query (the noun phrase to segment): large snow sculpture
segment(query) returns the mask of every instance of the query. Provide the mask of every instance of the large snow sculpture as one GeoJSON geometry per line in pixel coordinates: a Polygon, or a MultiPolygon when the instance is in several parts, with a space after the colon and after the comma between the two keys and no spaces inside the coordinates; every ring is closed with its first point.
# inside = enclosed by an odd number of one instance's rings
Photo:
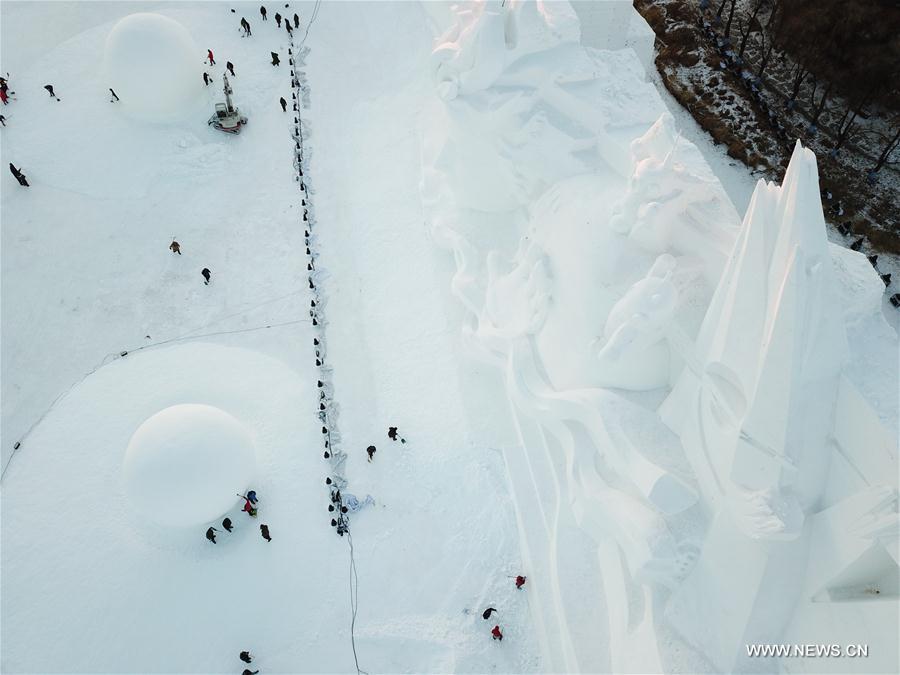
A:
{"type": "MultiPolygon", "coordinates": [[[[848,351],[843,316],[834,306],[838,291],[822,213],[815,156],[798,142],[781,187],[759,181],[739,237],[714,295],[697,338],[694,354],[659,414],[679,434],[714,518],[698,567],[673,597],[668,612],[681,632],[702,649],[722,671],[735,669],[746,659],[744,644],[776,640],[787,628],[806,570],[831,569],[832,582],[837,588],[848,561],[813,560],[806,555],[810,546],[822,547],[803,524],[823,506],[823,500],[846,497],[845,487],[825,495],[831,462],[848,457],[837,422],[847,418],[851,404],[837,405],[852,387],[840,374],[848,351]]],[[[814,517],[813,533],[823,531],[826,537],[854,537],[852,530],[880,520],[884,534],[897,524],[896,476],[883,475],[883,470],[872,472],[870,480],[894,482],[887,499],[875,491],[871,500],[858,496],[849,532],[829,531],[824,522],[842,512],[836,507],[814,517]],[[878,515],[860,518],[860,509],[878,515]]],[[[869,564],[843,575],[843,583],[870,579],[874,588],[897,564],[876,564],[879,546],[869,541],[859,549],[872,551],[869,564]]],[[[822,631],[848,616],[846,606],[834,605],[806,614],[822,631]]],[[[865,402],[851,409],[857,425],[867,418],[865,402]]],[[[874,440],[880,426],[876,420],[858,431],[874,440]]],[[[820,570],[817,592],[829,584],[820,570]]],[[[829,557],[844,554],[838,549],[828,551],[829,557]]]]}
{"type": "MultiPolygon", "coordinates": [[[[514,61],[509,46],[523,43],[496,6],[468,7],[436,64],[438,97],[424,114],[422,205],[435,242],[452,251],[457,265],[450,286],[468,312],[462,332],[474,354],[501,368],[521,445],[503,450],[519,513],[523,558],[535,577],[533,610],[547,670],[563,672],[661,672],[679,657],[661,653],[657,588],[671,589],[666,618],[709,661],[682,666],[683,671],[735,670],[745,642],[813,642],[869,633],[886,645],[897,630],[897,444],[841,367],[847,350],[844,325],[878,321],[883,287],[864,256],[826,243],[813,154],[798,146],[782,187],[760,183],[743,223],[698,149],[681,137],[632,54],[587,50],[567,41],[514,61]],[[586,626],[608,633],[607,647],[570,637],[586,626]],[[890,599],[878,613],[857,606],[876,598],[890,599]],[[601,578],[596,588],[568,581],[573,566],[579,579],[601,578]],[[607,622],[593,622],[605,603],[607,622]]],[[[883,657],[884,672],[896,672],[896,657],[883,657]]]]}
{"type": "Polygon", "coordinates": [[[580,38],[580,27],[568,3],[514,0],[461,3],[456,9],[456,22],[440,37],[432,55],[432,75],[440,96],[446,100],[454,99],[460,94],[468,94],[486,89],[492,85],[509,64],[528,54],[548,49],[564,41],[577,43],[580,38]]]}
{"type": "Polygon", "coordinates": [[[679,431],[709,501],[716,505],[727,495],[729,504],[755,504],[735,511],[736,520],[749,537],[797,536],[803,519],[796,513],[814,504],[823,488],[828,456],[823,452],[837,392],[838,378],[847,349],[842,317],[831,309],[830,300],[837,294],[821,207],[815,156],[797,144],[782,186],[760,183],[754,194],[738,240],[695,343],[699,373],[688,367],[661,411],[664,420],[679,431]],[[748,518],[738,516],[743,510],[753,515],[748,518]]]}
{"type": "Polygon", "coordinates": [[[245,492],[254,476],[256,463],[252,440],[246,428],[232,416],[218,408],[200,404],[181,404],[164,409],[146,420],[132,436],[125,454],[123,469],[126,492],[135,508],[146,518],[160,525],[179,527],[199,526],[214,521],[235,504],[236,494],[245,492]]]}
{"type": "Polygon", "coordinates": [[[152,13],[137,13],[125,17],[114,25],[107,38],[105,48],[105,65],[110,83],[120,97],[120,105],[134,116],[155,121],[164,121],[177,118],[191,111],[202,91],[202,52],[197,47],[187,29],[172,18],[152,13]]]}
{"type": "MultiPolygon", "coordinates": [[[[610,607],[616,669],[659,670],[649,584],[674,584],[684,541],[670,532],[667,518],[691,508],[698,495],[673,471],[654,462],[651,455],[676,439],[652,414],[601,386],[646,389],[668,383],[671,369],[665,336],[682,295],[675,281],[677,258],[647,253],[637,242],[607,227],[610,211],[632,169],[627,137],[618,137],[617,128],[650,127],[658,115],[644,100],[653,87],[628,81],[628,91],[616,92],[622,74],[636,67],[629,56],[586,52],[577,42],[526,40],[519,22],[516,45],[537,44],[528,60],[507,58],[478,83],[478,96],[459,95],[450,104],[438,103],[424,117],[422,200],[435,241],[452,250],[457,262],[451,288],[471,313],[471,324],[463,330],[474,352],[504,369],[506,385],[527,450],[508,459],[513,474],[556,477],[543,509],[554,518],[528,535],[529,567],[549,575],[541,607],[578,607],[575,613],[594,613],[602,600],[561,583],[555,576],[555,535],[542,542],[543,533],[570,531],[584,535],[596,565],[610,565],[599,572],[610,607]],[[514,254],[500,248],[483,253],[462,230],[467,219],[486,223],[485,211],[498,229],[511,220],[527,223],[514,254]],[[643,647],[639,659],[619,649],[637,635],[643,647]],[[642,584],[635,597],[629,597],[624,584],[642,584]]],[[[608,670],[595,646],[577,645],[565,639],[546,647],[549,668],[560,670],[608,670]]],[[[493,47],[506,48],[511,33],[500,34],[498,17],[485,10],[465,22],[464,39],[484,38],[493,47]]],[[[524,16],[543,17],[544,3],[515,3],[524,16]]],[[[567,617],[553,610],[541,620],[566,632],[567,617]]],[[[459,94],[477,79],[461,76],[459,94]]],[[[473,48],[462,56],[481,58],[487,51],[473,48]]],[[[553,12],[571,12],[566,3],[552,3],[553,12]]],[[[446,81],[437,83],[438,97],[447,98],[446,81]]],[[[481,244],[491,233],[473,233],[481,244]]],[[[459,66],[463,61],[447,61],[442,65],[459,66]]]]}

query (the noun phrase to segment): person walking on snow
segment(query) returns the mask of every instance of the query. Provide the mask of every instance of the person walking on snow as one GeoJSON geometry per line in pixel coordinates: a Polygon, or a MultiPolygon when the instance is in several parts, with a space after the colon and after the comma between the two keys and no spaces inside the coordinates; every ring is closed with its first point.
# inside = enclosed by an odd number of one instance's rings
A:
{"type": "Polygon", "coordinates": [[[280,104],[283,110],[283,112],[286,112],[287,104],[287,103],[284,97],[280,97],[280,104]]]}
{"type": "Polygon", "coordinates": [[[245,496],[239,495],[243,498],[245,502],[242,511],[248,513],[252,517],[256,517],[258,511],[253,505],[249,499],[245,496]]]}
{"type": "Polygon", "coordinates": [[[208,285],[210,281],[211,273],[209,269],[207,268],[203,268],[201,272],[201,274],[204,278],[205,280],[203,284],[208,285]]]}
{"type": "Polygon", "coordinates": [[[376,451],[376,447],[372,445],[371,445],[367,447],[366,451],[368,455],[368,462],[372,462],[374,455],[376,451]]]}
{"type": "Polygon", "coordinates": [[[503,635],[500,629],[499,625],[495,625],[491,632],[493,640],[498,640],[502,641],[503,635]]]}
{"type": "Polygon", "coordinates": [[[110,102],[118,102],[120,99],[112,88],[108,88],[111,94],[111,98],[110,102]]]}
{"type": "Polygon", "coordinates": [[[276,13],[275,17],[277,26],[279,28],[281,28],[281,23],[282,17],[280,13],[276,13]]]}
{"type": "Polygon", "coordinates": [[[252,35],[251,30],[250,24],[249,23],[246,19],[242,17],[241,24],[245,32],[244,37],[252,35]]]}
{"type": "Polygon", "coordinates": [[[44,86],[44,89],[47,90],[50,96],[58,101],[60,101],[59,97],[55,94],[54,89],[52,85],[49,84],[44,86]]]}
{"type": "Polygon", "coordinates": [[[517,575],[515,579],[515,584],[517,589],[522,589],[520,588],[524,585],[526,581],[526,577],[521,575],[517,575]]]}
{"type": "Polygon", "coordinates": [[[203,74],[203,79],[206,86],[208,86],[212,79],[205,71],[203,74]]]}
{"type": "Polygon", "coordinates": [[[260,527],[261,535],[267,542],[271,542],[271,539],[268,526],[265,524],[261,524],[260,527]]]}
{"type": "Polygon", "coordinates": [[[289,19],[286,18],[284,23],[287,31],[290,35],[292,35],[293,29],[289,20],[289,19]]]}
{"type": "Polygon", "coordinates": [[[216,539],[215,535],[216,529],[210,526],[206,532],[206,538],[214,544],[216,544],[216,539]]]}
{"type": "Polygon", "coordinates": [[[497,612],[496,608],[490,607],[485,610],[482,614],[484,620],[488,620],[490,617],[492,613],[497,612]]]}
{"type": "Polygon", "coordinates": [[[1,115],[0,115],[0,126],[1,124],[4,128],[6,126],[5,121],[5,116],[1,115]]]}
{"type": "Polygon", "coordinates": [[[0,100],[2,100],[3,105],[7,105],[10,95],[16,93],[8,91],[8,81],[4,78],[0,78],[0,100]]]}
{"type": "Polygon", "coordinates": [[[279,66],[280,64],[280,60],[278,54],[275,52],[271,52],[271,55],[272,59],[271,64],[274,66],[279,66]]]}
{"type": "Polygon", "coordinates": [[[255,491],[256,490],[251,490],[247,492],[246,497],[251,503],[251,504],[256,505],[258,501],[257,495],[255,491]]]}
{"type": "Polygon", "coordinates": [[[260,9],[260,13],[262,17],[262,20],[265,21],[267,20],[267,11],[265,7],[261,5],[260,9]]]}
{"type": "Polygon", "coordinates": [[[231,519],[226,517],[222,522],[223,528],[230,533],[231,531],[232,533],[233,525],[231,519]]]}
{"type": "Polygon", "coordinates": [[[294,13],[293,17],[294,23],[294,27],[299,29],[300,25],[300,21],[299,17],[297,13],[294,13]]]}
{"type": "Polygon", "coordinates": [[[177,241],[173,239],[172,243],[170,244],[169,249],[174,253],[181,255],[180,246],[180,245],[177,241]]]}
{"type": "Polygon", "coordinates": [[[247,651],[242,651],[239,656],[240,660],[248,664],[252,662],[252,658],[249,652],[247,651]]]}
{"type": "Polygon", "coordinates": [[[236,75],[234,71],[234,67],[232,63],[230,61],[226,62],[226,67],[227,69],[234,78],[236,75]]]}
{"type": "MultiPolygon", "coordinates": [[[[388,432],[388,436],[390,440],[394,441],[398,441],[397,427],[389,427],[388,432]]],[[[400,442],[404,444],[406,443],[405,438],[399,437],[400,442]]]]}
{"type": "Polygon", "coordinates": [[[21,186],[30,187],[24,174],[11,163],[9,163],[9,167],[11,172],[17,180],[21,186]]]}
{"type": "Polygon", "coordinates": [[[212,50],[208,48],[208,54],[207,58],[210,66],[215,65],[215,62],[212,50]]]}

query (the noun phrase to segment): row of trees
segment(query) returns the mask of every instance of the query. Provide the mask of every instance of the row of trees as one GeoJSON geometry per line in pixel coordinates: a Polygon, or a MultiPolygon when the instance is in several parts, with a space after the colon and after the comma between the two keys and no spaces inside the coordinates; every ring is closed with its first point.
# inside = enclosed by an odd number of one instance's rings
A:
{"type": "Polygon", "coordinates": [[[900,142],[900,4],[891,0],[716,0],[715,13],[724,26],[724,36],[732,41],[739,57],[744,59],[749,45],[755,48],[754,74],[761,79],[775,56],[789,68],[788,107],[793,108],[805,83],[811,91],[809,113],[811,127],[815,129],[827,104],[839,95],[844,113],[834,128],[834,151],[839,150],[849,138],[860,117],[866,117],[866,110],[882,109],[894,119],[893,131],[881,137],[882,148],[873,171],[880,169],[900,142]]]}

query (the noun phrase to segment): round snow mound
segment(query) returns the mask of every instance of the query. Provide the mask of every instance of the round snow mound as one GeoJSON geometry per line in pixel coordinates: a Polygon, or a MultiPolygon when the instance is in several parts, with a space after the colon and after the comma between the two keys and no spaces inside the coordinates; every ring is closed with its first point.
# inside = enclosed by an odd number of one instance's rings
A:
{"type": "Polygon", "coordinates": [[[135,508],[148,519],[160,525],[184,527],[201,525],[215,521],[235,504],[238,494],[246,490],[254,476],[256,459],[250,434],[238,420],[218,408],[200,404],[183,404],[166,408],[146,420],[132,436],[125,454],[124,465],[125,490],[135,508]]]}
{"type": "Polygon", "coordinates": [[[130,113],[143,118],[160,121],[174,119],[187,112],[196,101],[202,89],[202,65],[203,53],[199,51],[190,34],[184,26],[168,17],[151,13],[137,13],[125,17],[116,23],[107,37],[105,48],[105,63],[110,85],[120,97],[120,105],[130,113]]]}

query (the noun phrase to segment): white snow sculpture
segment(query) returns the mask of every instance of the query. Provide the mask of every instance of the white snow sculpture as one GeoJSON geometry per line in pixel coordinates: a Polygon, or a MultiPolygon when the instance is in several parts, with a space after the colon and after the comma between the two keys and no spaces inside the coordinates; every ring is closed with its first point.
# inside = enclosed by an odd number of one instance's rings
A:
{"type": "MultiPolygon", "coordinates": [[[[543,252],[538,244],[531,242],[516,257],[515,267],[508,273],[503,273],[500,253],[493,251],[487,257],[488,285],[483,310],[479,318],[479,337],[495,344],[497,339],[508,340],[527,334],[533,334],[539,330],[545,320],[550,300],[550,282],[543,252]]],[[[505,347],[498,344],[500,350],[505,351],[505,347]]]]}
{"type": "MultiPolygon", "coordinates": [[[[853,415],[854,433],[868,436],[867,454],[876,451],[878,422],[865,422],[867,404],[848,402],[851,386],[841,376],[847,348],[843,314],[833,308],[838,292],[821,206],[815,155],[797,143],[781,187],[759,181],[739,236],[698,335],[695,352],[659,414],[679,434],[714,519],[696,570],[673,596],[668,611],[673,623],[723,671],[745,667],[745,644],[766,641],[783,634],[795,609],[805,574],[819,575],[811,591],[869,580],[874,584],[897,568],[883,547],[896,547],[896,478],[874,470],[867,480],[894,482],[894,489],[855,499],[852,519],[839,523],[839,507],[815,515],[825,498],[835,499],[845,488],[825,494],[827,485],[847,485],[847,477],[829,478],[829,470],[845,475],[847,467],[830,467],[834,461],[854,461],[845,431],[837,423],[853,415]],[[858,550],[868,561],[852,566],[838,546],[814,561],[807,553],[822,549],[823,541],[805,535],[818,530],[828,542],[842,537],[859,542],[858,550]],[[893,543],[875,543],[858,531],[879,522],[870,532],[886,533],[894,523],[893,543]],[[865,517],[866,510],[878,511],[878,516],[865,517]],[[815,525],[803,527],[811,515],[815,525]]],[[[853,614],[844,603],[804,610],[806,619],[843,642],[847,635],[833,633],[833,627],[853,614]]],[[[865,477],[866,462],[858,462],[853,469],[865,477]]]]}
{"type": "Polygon", "coordinates": [[[172,18],[152,13],[136,13],[125,17],[115,24],[107,37],[104,58],[108,81],[119,96],[122,108],[135,117],[155,121],[168,121],[192,112],[203,90],[202,79],[202,51],[198,49],[187,29],[172,18]]]}
{"type": "Polygon", "coordinates": [[[688,367],[661,411],[664,420],[679,431],[708,499],[715,505],[725,496],[758,504],[750,510],[762,527],[753,527],[746,518],[738,518],[748,537],[773,537],[773,523],[759,520],[759,509],[772,502],[772,496],[760,500],[757,492],[774,490],[786,496],[772,513],[788,511],[779,536],[799,532],[794,510],[814,504],[823,487],[828,458],[821,450],[827,437],[837,391],[838,377],[847,351],[843,317],[831,309],[829,300],[837,295],[821,207],[815,156],[798,143],[781,187],[762,182],[758,184],[733,253],[711,303],[695,345],[700,373],[688,367]],[[741,498],[736,488],[747,493],[741,498]]]}
{"type": "Polygon", "coordinates": [[[562,42],[577,43],[580,39],[580,26],[568,3],[518,0],[461,3],[455,10],[455,22],[438,40],[431,59],[432,75],[439,94],[445,100],[451,100],[462,94],[468,94],[486,89],[492,85],[509,64],[528,54],[548,49],[562,42]]]}
{"type": "Polygon", "coordinates": [[[645,390],[665,386],[669,379],[669,348],[664,339],[666,332],[678,306],[678,293],[670,278],[676,264],[675,258],[668,254],[659,256],[645,278],[633,285],[609,312],[604,332],[605,342],[598,346],[597,358],[602,362],[604,371],[611,377],[613,372],[621,372],[621,380],[618,386],[630,389],[645,390]]]}
{"type": "Polygon", "coordinates": [[[614,231],[628,235],[647,250],[658,254],[671,250],[699,255],[707,265],[706,276],[712,281],[718,278],[733,240],[732,233],[720,223],[723,214],[722,191],[714,177],[701,175],[677,159],[680,137],[675,131],[673,117],[665,112],[643,136],[632,141],[630,148],[633,166],[626,192],[613,208],[610,226],[614,231]]]}
{"type": "Polygon", "coordinates": [[[178,527],[200,526],[216,520],[236,503],[237,495],[248,488],[255,475],[256,462],[252,439],[247,429],[231,415],[215,407],[199,404],[181,404],[164,409],[146,420],[132,436],[125,454],[123,470],[126,493],[136,510],[149,520],[160,525],[178,527]]]}
{"type": "MultiPolygon", "coordinates": [[[[523,22],[499,24],[496,6],[468,7],[470,15],[450,41],[462,50],[437,64],[455,89],[450,104],[435,99],[424,115],[422,204],[434,239],[455,254],[452,290],[469,312],[462,331],[472,351],[502,369],[521,446],[503,450],[519,513],[523,558],[537,579],[533,609],[546,668],[561,672],[660,672],[666,669],[653,597],[661,584],[671,590],[666,619],[721,672],[761,666],[740,661],[744,643],[865,641],[870,634],[886,645],[897,632],[897,440],[884,430],[878,414],[842,370],[844,327],[880,319],[883,286],[863,255],[826,244],[813,155],[798,147],[782,187],[760,183],[743,224],[697,149],[676,134],[675,126],[628,52],[595,52],[567,43],[514,62],[508,58],[523,42],[523,22]],[[609,624],[608,656],[571,637],[605,604],[609,624]],[[600,593],[566,581],[571,541],[584,542],[581,575],[603,579],[600,593]],[[654,390],[633,396],[610,389],[654,390]],[[653,407],[673,384],[662,408],[653,407]],[[632,128],[648,129],[632,140],[632,128]]],[[[897,672],[895,653],[878,655],[881,672],[897,672]]],[[[794,669],[821,667],[822,660],[792,661],[794,669]]]]}

